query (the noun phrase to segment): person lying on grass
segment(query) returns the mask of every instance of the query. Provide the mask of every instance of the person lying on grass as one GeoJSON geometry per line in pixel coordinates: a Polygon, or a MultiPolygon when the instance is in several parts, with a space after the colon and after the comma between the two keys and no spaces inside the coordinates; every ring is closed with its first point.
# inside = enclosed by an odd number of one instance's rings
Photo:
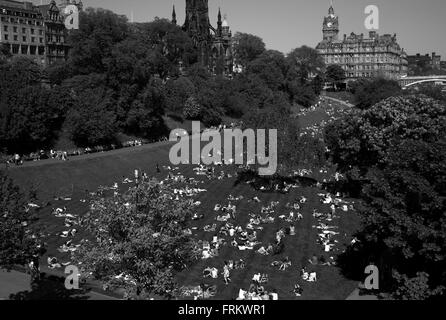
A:
{"type": "Polygon", "coordinates": [[[301,297],[303,293],[303,290],[299,284],[295,284],[293,291],[293,293],[294,293],[296,297],[301,297]]]}
{"type": "Polygon", "coordinates": [[[279,267],[280,272],[281,271],[284,271],[292,265],[291,260],[290,262],[289,257],[285,257],[284,259],[277,261],[272,262],[271,265],[272,266],[279,267]]]}
{"type": "Polygon", "coordinates": [[[215,279],[219,278],[218,277],[218,269],[217,269],[214,267],[207,267],[207,268],[203,270],[203,277],[205,278],[209,277],[215,279]]]}

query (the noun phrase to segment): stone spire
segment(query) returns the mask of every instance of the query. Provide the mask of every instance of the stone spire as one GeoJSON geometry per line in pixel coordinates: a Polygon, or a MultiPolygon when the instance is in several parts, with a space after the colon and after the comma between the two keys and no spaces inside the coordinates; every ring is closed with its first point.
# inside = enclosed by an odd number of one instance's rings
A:
{"type": "Polygon", "coordinates": [[[175,5],[173,6],[172,17],[172,23],[176,25],[177,24],[176,13],[175,9],[175,5]]]}
{"type": "Polygon", "coordinates": [[[217,27],[217,35],[220,36],[222,35],[222,17],[220,7],[218,12],[217,27]]]}

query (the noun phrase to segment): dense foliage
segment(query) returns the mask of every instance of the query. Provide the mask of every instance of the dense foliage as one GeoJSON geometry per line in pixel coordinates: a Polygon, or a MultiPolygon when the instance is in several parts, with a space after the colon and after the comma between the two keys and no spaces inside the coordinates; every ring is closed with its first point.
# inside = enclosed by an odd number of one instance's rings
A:
{"type": "Polygon", "coordinates": [[[251,34],[237,33],[234,38],[234,53],[235,63],[243,71],[230,79],[213,75],[205,68],[198,64],[198,50],[194,47],[192,39],[179,27],[164,19],[157,18],[149,23],[129,24],[125,17],[103,9],[87,8],[80,16],[80,29],[70,32],[69,40],[71,47],[68,61],[55,63],[45,69],[24,58],[10,58],[6,51],[0,57],[0,143],[4,153],[27,153],[42,149],[52,149],[61,138],[70,140],[79,147],[95,146],[118,143],[119,133],[154,140],[168,135],[168,129],[164,123],[165,115],[181,122],[186,119],[200,120],[207,126],[220,125],[225,117],[240,119],[249,112],[273,106],[289,106],[295,103],[308,107],[314,103],[322,87],[323,62],[314,49],[304,47],[294,50],[286,57],[280,52],[266,49],[262,39],[251,34]]]}
{"type": "Polygon", "coordinates": [[[196,244],[190,235],[185,231],[193,213],[193,206],[190,200],[175,200],[172,186],[161,184],[155,180],[141,182],[124,194],[108,198],[98,198],[91,203],[91,209],[86,218],[86,225],[97,241],[83,243],[80,251],[76,253],[76,260],[81,262],[81,274],[89,275],[104,282],[108,288],[123,287],[126,291],[127,299],[144,299],[154,294],[168,298],[174,298],[178,289],[174,277],[175,272],[181,271],[197,259],[199,252],[195,250],[196,244]]]}
{"type": "Polygon", "coordinates": [[[24,195],[6,174],[6,173],[0,170],[0,263],[0,267],[10,271],[16,265],[27,265],[28,263],[37,261],[39,256],[44,253],[44,248],[34,227],[37,217],[36,207],[30,206],[31,201],[35,200],[32,195],[28,196],[24,195]]]}
{"type": "Polygon", "coordinates": [[[354,86],[354,101],[356,106],[361,109],[367,109],[371,107],[375,104],[385,99],[390,97],[399,95],[401,92],[401,88],[397,81],[385,79],[386,78],[375,78],[377,79],[365,80],[361,80],[358,84],[354,86]]]}
{"type": "Polygon", "coordinates": [[[440,295],[446,284],[445,261],[446,185],[446,107],[438,102],[421,95],[414,96],[391,97],[364,111],[354,110],[346,116],[328,127],[326,131],[326,140],[334,162],[353,180],[360,181],[361,197],[364,201],[362,212],[364,219],[364,228],[358,236],[362,239],[360,247],[363,256],[373,257],[373,261],[379,261],[379,266],[388,273],[383,275],[385,280],[383,289],[391,291],[395,298],[402,299],[426,298],[440,295]]]}

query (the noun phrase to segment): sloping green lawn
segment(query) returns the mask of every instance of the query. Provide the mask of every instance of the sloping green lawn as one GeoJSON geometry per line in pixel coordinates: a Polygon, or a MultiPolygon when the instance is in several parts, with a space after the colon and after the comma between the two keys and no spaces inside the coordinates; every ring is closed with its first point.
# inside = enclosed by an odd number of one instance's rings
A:
{"type": "MultiPolygon", "coordinates": [[[[191,222],[192,227],[197,227],[194,236],[198,239],[211,241],[216,233],[203,231],[203,227],[215,223],[219,226],[225,223],[216,221],[215,204],[227,205],[229,195],[238,196],[242,195],[244,199],[233,203],[237,205],[237,219],[231,223],[245,227],[248,221],[250,213],[259,214],[262,206],[267,206],[273,201],[279,202],[274,214],[276,218],[275,223],[263,225],[264,229],[258,232],[258,240],[264,245],[274,242],[276,230],[290,225],[277,218],[281,215],[288,215],[291,210],[285,207],[287,203],[295,203],[302,196],[309,199],[300,211],[304,216],[303,220],[295,223],[297,235],[285,237],[285,252],[279,256],[262,256],[253,250],[241,251],[230,246],[224,246],[216,258],[200,261],[177,276],[180,285],[197,285],[205,283],[218,286],[216,299],[235,299],[240,288],[247,289],[254,274],[258,272],[268,274],[269,281],[265,289],[278,291],[280,299],[296,299],[292,291],[294,284],[298,283],[304,288],[304,294],[300,299],[345,299],[356,286],[356,282],[345,279],[340,273],[337,267],[317,266],[311,268],[318,273],[318,280],[315,284],[300,280],[299,270],[304,266],[309,266],[308,259],[315,255],[319,256],[323,253],[322,246],[317,243],[318,230],[314,228],[318,221],[311,215],[315,209],[319,212],[328,212],[329,206],[321,203],[318,193],[323,193],[321,189],[304,187],[293,188],[289,194],[267,193],[258,192],[245,184],[235,185],[235,167],[230,166],[218,169],[234,175],[230,178],[209,180],[205,177],[196,175],[193,170],[195,165],[180,166],[178,173],[203,181],[199,187],[208,191],[197,196],[196,200],[201,201],[199,209],[205,218],[196,222],[191,222]],[[203,279],[202,272],[205,267],[215,267],[221,270],[225,260],[237,260],[244,259],[247,267],[243,270],[231,272],[232,283],[226,287],[221,276],[217,279],[203,279]],[[272,261],[279,260],[287,255],[293,264],[287,271],[279,271],[277,267],[270,266],[272,261]],[[259,197],[262,202],[247,201],[255,196],[259,197]]],[[[72,238],[62,238],[58,234],[69,229],[64,226],[64,219],[55,217],[52,213],[54,208],[66,207],[68,212],[81,216],[88,211],[88,193],[96,191],[101,185],[110,187],[117,182],[121,191],[125,191],[130,185],[121,183],[124,177],[132,178],[134,169],[138,169],[163,180],[169,172],[164,168],[160,174],[156,174],[156,163],[161,167],[170,165],[168,156],[171,143],[160,143],[153,145],[114,151],[107,153],[78,157],[66,162],[54,162],[30,163],[22,167],[9,169],[9,172],[17,184],[24,188],[36,186],[40,200],[46,207],[41,211],[40,222],[46,235],[49,250],[47,256],[57,256],[60,262],[70,262],[69,254],[57,252],[57,248],[70,239],[76,244],[90,235],[81,230],[72,238]],[[60,196],[72,198],[70,200],[53,200],[60,196]]],[[[358,219],[354,212],[350,211],[341,214],[333,223],[339,227],[340,235],[336,238],[339,242],[333,255],[342,251],[345,244],[351,240],[350,236],[358,225],[358,219]]],[[[330,178],[328,174],[317,172],[317,178],[330,178]]],[[[45,256],[41,264],[47,264],[45,256]]]]}

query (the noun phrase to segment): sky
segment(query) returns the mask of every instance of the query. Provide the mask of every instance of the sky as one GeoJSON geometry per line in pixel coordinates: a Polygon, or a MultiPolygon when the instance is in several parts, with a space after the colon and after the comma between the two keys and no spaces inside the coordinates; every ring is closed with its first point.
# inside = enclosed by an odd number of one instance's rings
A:
{"type": "MultiPolygon", "coordinates": [[[[293,49],[303,45],[315,47],[322,38],[322,27],[323,17],[327,15],[331,0],[209,0],[211,24],[216,25],[218,9],[220,6],[223,14],[227,14],[227,20],[234,34],[238,31],[254,34],[261,37],[266,44],[267,48],[281,51],[287,53],[293,49]]],[[[363,12],[368,5],[375,5],[379,8],[380,24],[377,33],[382,34],[388,33],[392,35],[396,33],[399,44],[410,54],[435,52],[442,55],[442,60],[446,60],[446,0],[334,0],[335,14],[339,16],[340,26],[340,37],[351,32],[369,34],[364,24],[367,15],[363,12]]],[[[102,7],[127,16],[131,19],[132,15],[135,22],[147,22],[156,17],[171,18],[172,5],[175,5],[178,23],[183,25],[186,0],[83,0],[85,7],[102,7]]],[[[37,3],[46,3],[50,0],[33,0],[37,3]]]]}

